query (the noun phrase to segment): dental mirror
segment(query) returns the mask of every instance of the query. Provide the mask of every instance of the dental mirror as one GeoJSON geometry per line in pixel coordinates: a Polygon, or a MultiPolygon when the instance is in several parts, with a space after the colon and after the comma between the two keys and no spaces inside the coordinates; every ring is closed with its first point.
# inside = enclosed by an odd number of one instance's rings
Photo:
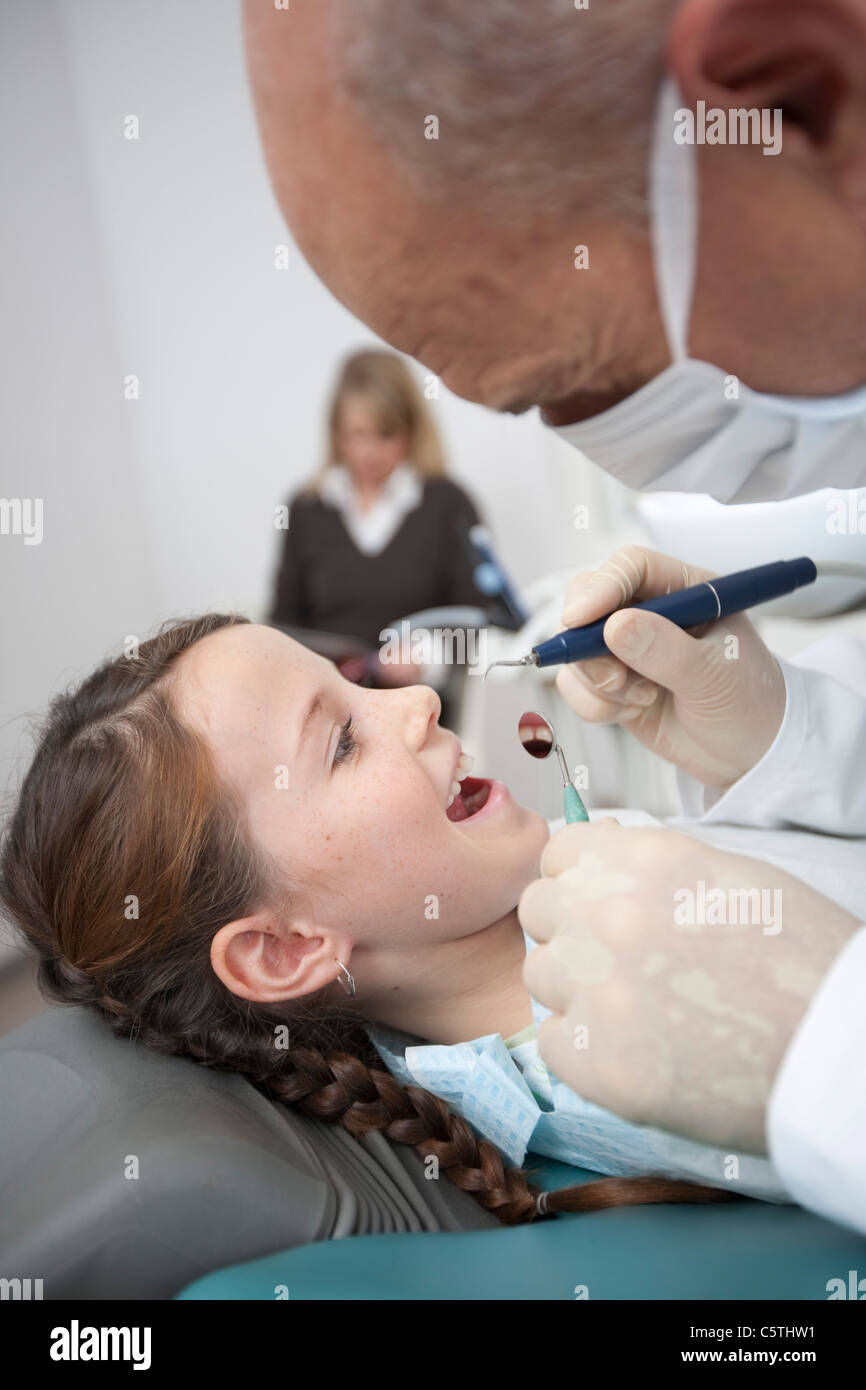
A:
{"type": "Polygon", "coordinates": [[[566,823],[589,821],[589,816],[570,775],[563,751],[558,741],[552,723],[537,712],[528,711],[521,716],[518,723],[518,735],[522,746],[529,755],[538,759],[545,759],[555,752],[558,758],[563,779],[563,792],[566,823]]]}
{"type": "Polygon", "coordinates": [[[552,725],[539,714],[531,711],[523,714],[519,720],[518,733],[522,745],[531,756],[542,759],[546,758],[553,752],[556,741],[552,725]]]}

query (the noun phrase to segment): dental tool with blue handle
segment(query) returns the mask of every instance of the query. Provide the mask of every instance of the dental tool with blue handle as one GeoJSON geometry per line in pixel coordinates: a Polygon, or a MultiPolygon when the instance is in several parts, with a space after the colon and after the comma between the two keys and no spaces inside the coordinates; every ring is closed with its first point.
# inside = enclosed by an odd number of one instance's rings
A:
{"type": "MultiPolygon", "coordinates": [[[[716,578],[642,602],[624,605],[629,608],[656,613],[684,629],[695,627],[774,599],[815,581],[819,570],[808,556],[770,563],[716,578]]],[[[494,661],[487,669],[485,677],[494,666],[544,667],[591,659],[609,653],[603,638],[603,629],[613,610],[604,617],[581,627],[565,630],[532,648],[527,655],[517,660],[494,661]]],[[[831,567],[822,565],[821,572],[831,573],[831,567]]]]}

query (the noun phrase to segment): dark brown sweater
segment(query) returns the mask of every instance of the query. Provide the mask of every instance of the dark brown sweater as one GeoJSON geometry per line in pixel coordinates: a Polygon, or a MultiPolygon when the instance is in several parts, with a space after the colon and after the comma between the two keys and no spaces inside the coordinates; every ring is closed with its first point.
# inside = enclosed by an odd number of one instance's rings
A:
{"type": "Polygon", "coordinates": [[[384,550],[375,556],[359,552],[336,508],[315,496],[296,494],[292,499],[270,618],[273,622],[355,636],[378,648],[380,630],[397,625],[402,616],[437,605],[484,605],[486,601],[471,578],[474,563],[458,534],[479,521],[473,502],[461,488],[446,478],[424,479],[422,503],[407,514],[384,550]]]}

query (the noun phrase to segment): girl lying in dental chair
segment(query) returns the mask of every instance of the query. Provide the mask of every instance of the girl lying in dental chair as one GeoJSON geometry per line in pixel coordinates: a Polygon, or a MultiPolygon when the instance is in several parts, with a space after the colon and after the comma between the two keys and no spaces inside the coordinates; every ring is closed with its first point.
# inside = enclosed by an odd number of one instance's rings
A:
{"type": "Polygon", "coordinates": [[[425,686],[387,691],[361,689],[343,679],[331,663],[276,631],[233,617],[211,615],[167,626],[132,659],[113,660],[53,703],[3,847],[0,902],[38,956],[40,985],[52,1000],[92,1007],[116,1029],[163,1053],[189,1054],[205,1065],[241,1072],[269,1096],[358,1136],[373,1129],[414,1148],[507,1224],[534,1220],[540,1214],[649,1202],[713,1202],[747,1194],[787,1200],[767,1160],[727,1154],[629,1124],[579,1099],[543,1067],[534,1044],[535,1027],[546,1012],[532,1000],[521,978],[528,945],[515,910],[551,831],[541,816],[514,803],[504,784],[469,777],[457,737],[438,726],[439,698],[425,686]],[[547,1153],[612,1176],[538,1197],[520,1164],[526,1151],[547,1153]]]}

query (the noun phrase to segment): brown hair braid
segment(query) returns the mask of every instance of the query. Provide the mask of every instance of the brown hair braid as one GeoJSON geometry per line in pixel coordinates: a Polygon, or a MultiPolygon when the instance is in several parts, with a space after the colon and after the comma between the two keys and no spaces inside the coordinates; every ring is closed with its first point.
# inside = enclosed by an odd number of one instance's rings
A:
{"type": "MultiPolygon", "coordinates": [[[[54,698],[4,840],[0,862],[0,903],[38,957],[38,984],[48,999],[94,1008],[120,1036],[133,1036],[160,1053],[191,1055],[203,1065],[243,1073],[259,1090],[315,1119],[343,1125],[353,1136],[374,1130],[438,1160],[441,1170],[507,1225],[535,1219],[539,1211],[526,1171],[505,1165],[499,1151],[439,1098],[418,1086],[403,1086],[385,1069],[365,1032],[358,1006],[320,992],[301,1001],[272,1006],[240,999],[223,986],[210,964],[210,942],[220,927],[272,900],[276,867],[250,841],[235,792],[218,778],[205,744],[176,716],[171,697],[175,663],[197,640],[245,618],[213,614],[165,625],[137,654],[106,662],[76,689],[54,698]],[[292,1048],[279,1050],[274,1033],[290,1024],[292,1048]]],[[[731,1199],[725,1191],[659,1178],[607,1178],[548,1194],[550,1213],[646,1202],[712,1202],[731,1199]]]]}

